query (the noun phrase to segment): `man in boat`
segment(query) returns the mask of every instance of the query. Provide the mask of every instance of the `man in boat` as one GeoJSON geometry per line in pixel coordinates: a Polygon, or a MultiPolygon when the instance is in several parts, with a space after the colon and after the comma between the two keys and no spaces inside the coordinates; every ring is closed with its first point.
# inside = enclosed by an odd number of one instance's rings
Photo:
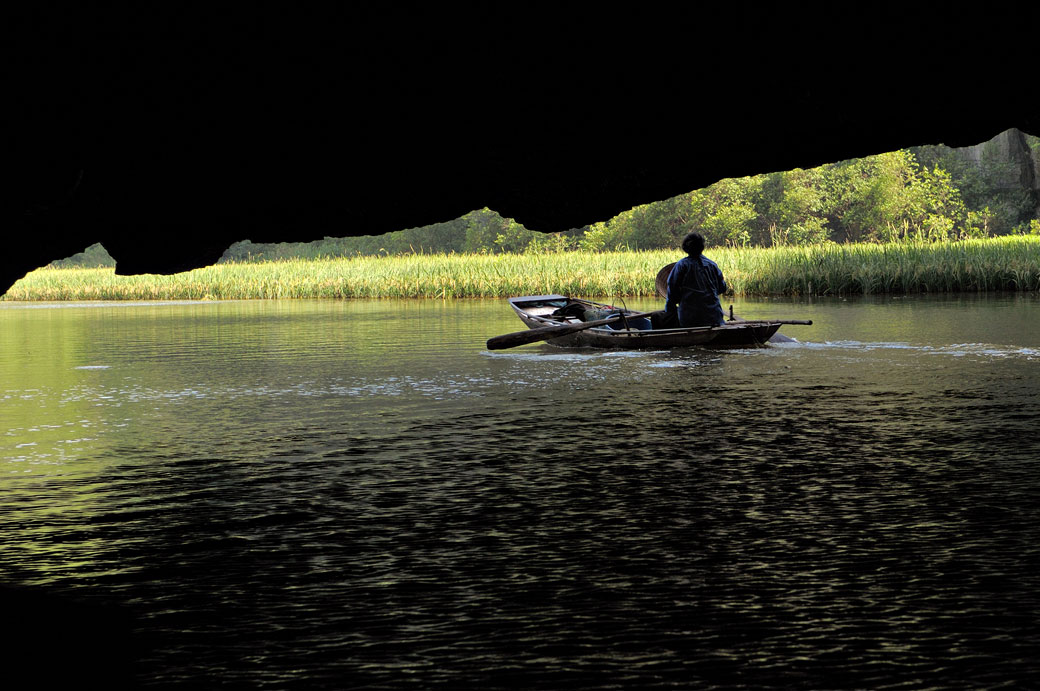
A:
{"type": "Polygon", "coordinates": [[[701,233],[691,232],[683,240],[681,246],[688,256],[678,261],[667,278],[666,322],[684,327],[721,325],[725,323],[723,311],[718,296],[728,291],[721,271],[715,262],[703,256],[705,241],[701,233]]]}

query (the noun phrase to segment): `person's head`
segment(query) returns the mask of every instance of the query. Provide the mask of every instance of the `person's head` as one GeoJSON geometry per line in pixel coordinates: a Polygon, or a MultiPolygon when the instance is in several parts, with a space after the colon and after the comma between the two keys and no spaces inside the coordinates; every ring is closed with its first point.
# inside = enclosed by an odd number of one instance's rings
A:
{"type": "Polygon", "coordinates": [[[705,239],[699,232],[691,232],[684,237],[680,247],[691,257],[697,257],[701,255],[705,246],[705,239]]]}

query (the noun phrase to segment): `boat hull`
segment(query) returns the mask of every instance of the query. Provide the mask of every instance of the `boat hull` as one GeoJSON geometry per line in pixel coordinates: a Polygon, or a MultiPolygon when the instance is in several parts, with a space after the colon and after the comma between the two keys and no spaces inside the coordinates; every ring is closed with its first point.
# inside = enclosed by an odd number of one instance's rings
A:
{"type": "MultiPolygon", "coordinates": [[[[595,327],[549,340],[550,344],[562,347],[575,347],[621,349],[665,349],[694,346],[726,348],[763,346],[777,331],[782,324],[768,321],[744,322],[734,321],[721,326],[640,330],[632,329],[613,330],[608,327],[595,327]]],[[[611,307],[600,303],[555,295],[510,297],[510,305],[524,324],[533,329],[549,326],[560,326],[578,321],[568,321],[550,314],[560,307],[575,303],[601,309],[611,307]]],[[[630,309],[622,312],[633,313],[630,309]]]]}

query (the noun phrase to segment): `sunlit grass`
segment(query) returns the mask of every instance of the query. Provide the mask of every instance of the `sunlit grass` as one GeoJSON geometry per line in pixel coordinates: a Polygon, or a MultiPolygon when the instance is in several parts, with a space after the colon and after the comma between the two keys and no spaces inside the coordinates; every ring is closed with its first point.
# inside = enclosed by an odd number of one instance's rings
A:
{"type": "Polygon", "coordinates": [[[747,295],[841,295],[860,294],[1013,291],[1034,291],[1040,289],[1040,238],[1025,236],[1006,237],[943,243],[909,242],[888,244],[822,245],[769,249],[733,250],[718,254],[720,265],[736,293],[747,295]]]}
{"type": "MultiPolygon", "coordinates": [[[[491,297],[551,293],[594,296],[651,296],[656,293],[654,280],[659,269],[683,256],[680,251],[632,251],[607,253],[573,252],[556,254],[420,255],[293,260],[265,263],[222,264],[174,275],[116,276],[113,269],[39,269],[16,283],[3,298],[7,300],[173,300],[299,298],[430,298],[491,297]]],[[[711,248],[705,253],[717,262],[736,295],[829,295],[1010,290],[1015,291],[1040,291],[1040,238],[1017,236],[949,243],[835,244],[765,249],[711,248]]]]}

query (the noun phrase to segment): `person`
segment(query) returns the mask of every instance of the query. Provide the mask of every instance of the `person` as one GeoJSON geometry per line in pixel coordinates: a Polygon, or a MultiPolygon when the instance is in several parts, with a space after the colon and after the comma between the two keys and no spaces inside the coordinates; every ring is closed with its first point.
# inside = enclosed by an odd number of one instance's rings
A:
{"type": "Polygon", "coordinates": [[[683,240],[681,246],[688,256],[678,261],[671,270],[667,280],[666,319],[683,327],[721,325],[725,323],[724,315],[718,296],[728,291],[721,271],[715,262],[703,256],[705,241],[701,233],[691,232],[683,240]]]}

